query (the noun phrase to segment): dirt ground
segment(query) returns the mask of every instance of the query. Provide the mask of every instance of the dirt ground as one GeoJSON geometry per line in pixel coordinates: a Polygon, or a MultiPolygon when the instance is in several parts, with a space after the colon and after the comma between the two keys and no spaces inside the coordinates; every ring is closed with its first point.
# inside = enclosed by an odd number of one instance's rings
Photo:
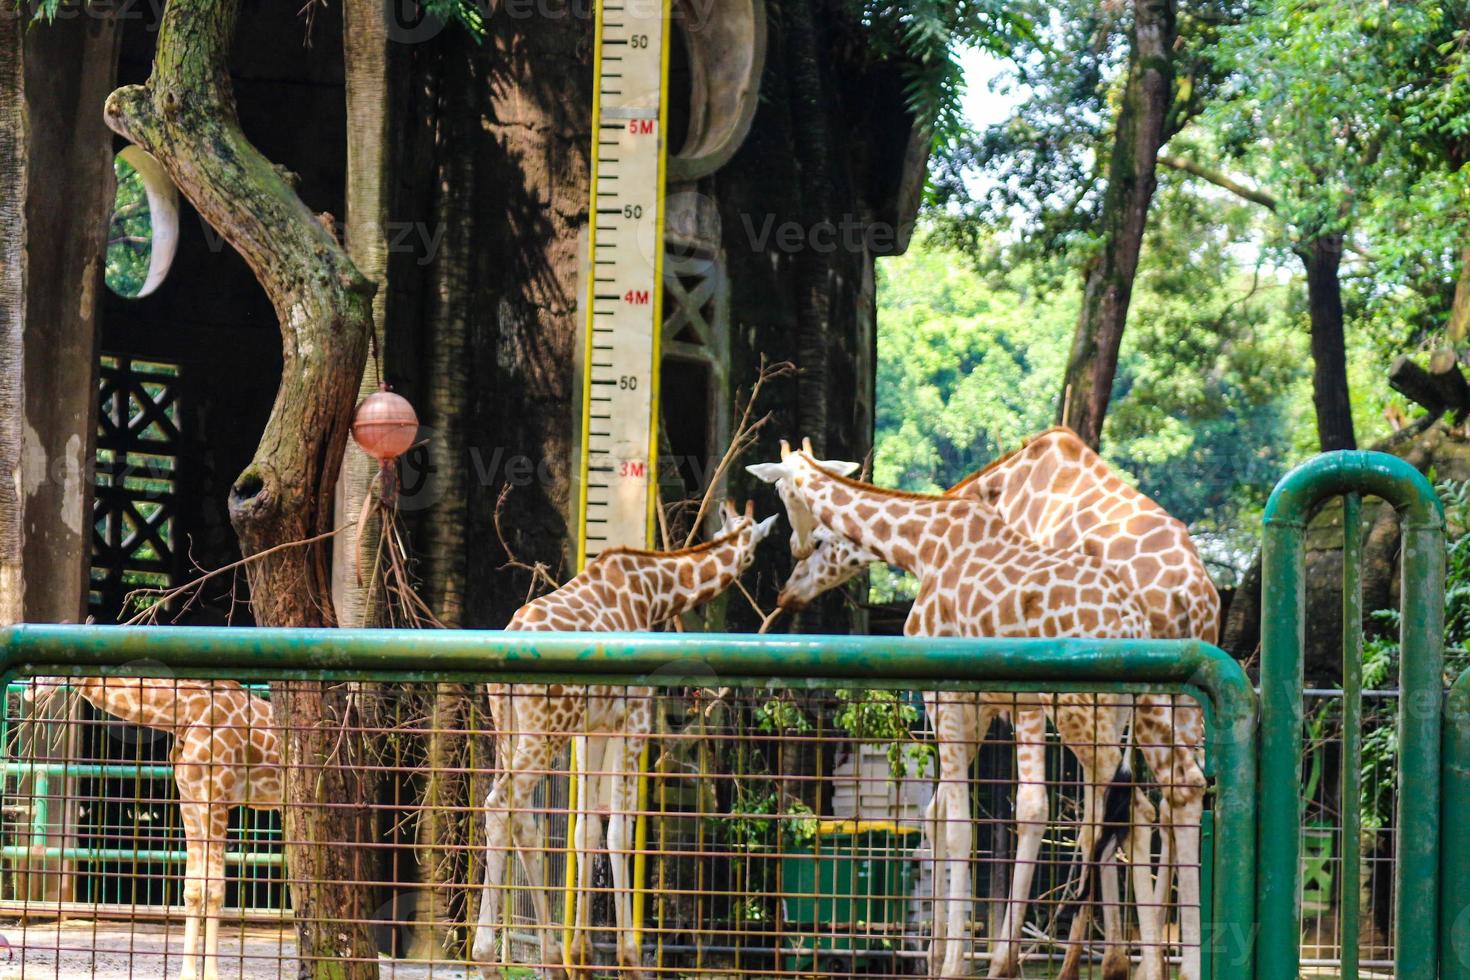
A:
{"type": "MultiPolygon", "coordinates": [[[[168,980],[180,973],[183,926],[146,923],[132,925],[69,919],[63,923],[49,922],[0,927],[0,936],[9,949],[0,945],[0,980],[168,980]]],[[[294,939],[288,929],[221,927],[219,980],[293,980],[297,976],[294,939]]],[[[384,959],[380,969],[382,980],[479,980],[459,965],[401,964],[384,959]]]]}

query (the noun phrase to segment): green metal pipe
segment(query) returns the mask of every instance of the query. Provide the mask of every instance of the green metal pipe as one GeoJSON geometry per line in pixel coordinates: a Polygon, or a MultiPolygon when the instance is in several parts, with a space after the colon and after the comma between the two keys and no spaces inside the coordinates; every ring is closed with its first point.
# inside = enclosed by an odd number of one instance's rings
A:
{"type": "Polygon", "coordinates": [[[1258,870],[1261,929],[1257,948],[1260,980],[1297,980],[1300,967],[1300,781],[1303,713],[1305,528],[1312,512],[1326,499],[1353,492],[1380,497],[1397,509],[1401,522],[1403,563],[1400,683],[1403,694],[1400,717],[1401,785],[1414,788],[1399,794],[1399,855],[1396,895],[1396,974],[1399,980],[1432,980],[1436,975],[1439,821],[1438,790],[1441,704],[1443,680],[1444,550],[1442,506],[1426,478],[1409,464],[1388,454],[1355,451],[1323,454],[1294,469],[1278,484],[1266,506],[1263,557],[1260,798],[1258,870]]]}
{"type": "MultiPolygon", "coordinates": [[[[49,847],[33,848],[21,845],[8,845],[0,848],[0,857],[15,859],[26,858],[52,860],[100,862],[135,862],[145,864],[184,864],[187,860],[187,852],[178,850],[162,850],[68,847],[49,847]]],[[[284,855],[280,853],[260,853],[227,851],[224,858],[227,863],[251,866],[281,866],[284,862],[284,855]]]]}
{"type": "Polygon", "coordinates": [[[80,676],[95,672],[156,677],[185,667],[219,673],[244,668],[260,671],[358,674],[377,671],[392,675],[457,673],[532,683],[546,676],[651,680],[652,686],[682,686],[694,679],[706,684],[731,675],[769,678],[907,685],[916,680],[977,684],[999,681],[1070,681],[1080,683],[1186,684],[1195,672],[1227,656],[1207,644],[1170,640],[993,640],[850,636],[642,633],[566,633],[456,630],[423,631],[190,627],[124,627],[23,624],[0,630],[0,673],[41,673],[46,670],[80,676]]]}
{"type": "Polygon", "coordinates": [[[0,776],[57,775],[76,778],[108,778],[173,779],[173,766],[165,764],[103,764],[56,762],[25,762],[7,761],[0,764],[0,776]]]}
{"type": "Polygon", "coordinates": [[[187,627],[147,628],[23,625],[0,631],[0,679],[17,674],[124,673],[153,676],[195,670],[227,675],[378,675],[408,680],[447,676],[530,683],[558,679],[677,686],[759,679],[760,684],[909,688],[1004,686],[1027,690],[1096,686],[1182,690],[1199,699],[1211,724],[1207,758],[1218,777],[1214,808],[1214,899],[1206,932],[1214,976],[1250,978],[1255,960],[1256,791],[1257,696],[1240,665],[1217,648],[1191,640],[992,640],[827,636],[512,633],[495,631],[286,630],[187,627]]]}
{"type": "Polygon", "coordinates": [[[1462,829],[1470,811],[1470,670],[1466,670],[1453,684],[1446,701],[1442,769],[1441,807],[1445,839],[1441,854],[1441,905],[1440,938],[1442,980],[1470,980],[1470,850],[1462,831],[1452,839],[1451,828],[1462,829]]]}
{"type": "Polygon", "coordinates": [[[1344,498],[1343,524],[1344,530],[1342,616],[1343,686],[1344,691],[1342,723],[1343,740],[1340,762],[1341,831],[1342,835],[1339,912],[1341,980],[1359,980],[1359,874],[1361,842],[1362,681],[1362,654],[1363,650],[1361,556],[1362,546],[1360,493],[1349,493],[1344,498]]]}

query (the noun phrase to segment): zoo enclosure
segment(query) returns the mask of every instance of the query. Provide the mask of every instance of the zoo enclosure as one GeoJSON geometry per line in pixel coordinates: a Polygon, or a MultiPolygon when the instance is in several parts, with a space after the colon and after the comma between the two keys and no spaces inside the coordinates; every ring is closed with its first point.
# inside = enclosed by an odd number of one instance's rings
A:
{"type": "MultiPolygon", "coordinates": [[[[5,634],[8,674],[99,673],[110,670],[182,677],[227,675],[253,681],[326,677],[362,682],[473,684],[488,679],[538,683],[648,684],[663,689],[718,683],[736,688],[927,690],[983,689],[998,692],[1102,690],[1182,694],[1199,701],[1210,724],[1206,758],[1215,776],[1213,890],[1202,902],[1208,959],[1223,964],[1213,975],[1233,976],[1250,957],[1254,836],[1254,696],[1240,667],[1224,653],[1192,642],[1138,641],[927,641],[863,637],[766,638],[659,634],[628,636],[440,632],[408,634],[380,631],[298,631],[161,628],[137,630],[25,626],[5,634]]],[[[815,896],[787,888],[786,904],[815,896]]],[[[30,910],[44,915],[44,902],[30,910]]]]}
{"type": "MultiPolygon", "coordinates": [[[[707,682],[712,673],[724,684],[752,687],[920,688],[1164,690],[1200,696],[1211,721],[1207,765],[1216,778],[1213,846],[1202,864],[1214,883],[1204,903],[1208,962],[1218,975],[1245,976],[1253,943],[1257,976],[1295,977],[1300,959],[1302,731],[1306,700],[1301,681],[1302,534],[1310,512],[1328,497],[1345,496],[1345,526],[1356,531],[1362,494],[1379,495],[1399,510],[1403,528],[1404,575],[1398,732],[1401,766],[1396,833],[1394,957],[1399,977],[1465,977],[1470,969],[1470,876],[1459,830],[1470,801],[1470,672],[1456,683],[1445,706],[1442,651],[1443,527],[1438,503],[1423,477],[1401,461],[1378,454],[1348,453],[1319,457],[1285,478],[1267,509],[1260,807],[1255,806],[1253,701],[1238,666],[1217,651],[1187,643],[1026,643],[903,641],[873,638],[567,637],[472,634],[293,633],[276,631],[146,630],[20,627],[5,635],[9,671],[46,673],[56,663],[76,674],[139,666],[139,657],[164,664],[177,676],[221,675],[257,679],[320,676],[445,683],[483,680],[645,682],[665,687],[707,682]],[[1242,806],[1259,825],[1256,834],[1241,830],[1242,806]],[[1260,836],[1259,874],[1249,861],[1260,836]]],[[[1363,691],[1356,671],[1361,652],[1358,534],[1345,541],[1343,743],[1341,752],[1343,799],[1358,798],[1363,691]]],[[[1358,975],[1354,889],[1342,888],[1339,928],[1343,976],[1358,975]]],[[[1341,807],[1341,866],[1353,869],[1361,831],[1355,806],[1341,807]]]]}

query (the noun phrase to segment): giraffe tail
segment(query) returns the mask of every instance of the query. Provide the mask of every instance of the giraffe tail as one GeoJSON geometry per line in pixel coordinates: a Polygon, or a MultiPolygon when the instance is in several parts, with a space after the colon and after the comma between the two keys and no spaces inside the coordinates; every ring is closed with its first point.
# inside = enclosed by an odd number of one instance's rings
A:
{"type": "Polygon", "coordinates": [[[1101,826],[1090,853],[1082,858],[1078,882],[1072,891],[1074,903],[1096,901],[1097,870],[1121,845],[1130,826],[1132,797],[1137,781],[1125,756],[1105,791],[1101,826]]]}

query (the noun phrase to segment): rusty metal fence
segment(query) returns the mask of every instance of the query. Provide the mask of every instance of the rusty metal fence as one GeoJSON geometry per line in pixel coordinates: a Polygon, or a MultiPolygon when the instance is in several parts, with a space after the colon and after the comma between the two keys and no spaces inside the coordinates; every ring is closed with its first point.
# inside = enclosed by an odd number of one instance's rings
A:
{"type": "MultiPolygon", "coordinates": [[[[218,674],[259,684],[326,675],[352,687],[352,713],[340,736],[361,747],[359,773],[371,786],[364,838],[327,845],[351,854],[370,917],[380,975],[401,977],[528,976],[585,964],[584,975],[627,975],[634,959],[645,976],[931,976],[935,917],[962,920],[964,968],[982,973],[1010,923],[1026,976],[1057,976],[1070,950],[1083,976],[1102,976],[1104,958],[1161,959],[1220,978],[1249,962],[1254,798],[1254,696],[1235,662],[1194,642],[937,642],[848,637],[582,636],[20,627],[5,635],[12,670],[74,677],[56,698],[33,698],[17,677],[6,700],[0,934],[26,977],[159,977],[185,973],[184,857],[168,739],[109,720],[76,694],[86,673],[164,676],[150,696],[218,674]],[[1204,877],[1204,898],[1185,909],[1159,866],[1170,859],[1156,811],[1167,776],[1149,771],[1134,729],[1111,723],[1109,709],[1126,718],[1136,694],[1183,713],[1203,705],[1209,735],[1200,749],[1213,783],[1201,861],[1184,870],[1204,877]],[[984,738],[941,747],[974,756],[961,810],[934,813],[936,746],[920,691],[936,689],[999,718],[984,738]],[[1071,707],[1067,746],[1051,722],[1037,747],[1045,764],[1017,782],[1017,729],[1004,720],[1043,704],[1027,692],[1061,693],[1071,707]],[[597,720],[609,699],[647,720],[647,748],[632,765],[617,764],[619,739],[631,729],[597,720]],[[1118,846],[1080,853],[1087,784],[1098,793],[1093,820],[1118,846]],[[1078,759],[1128,756],[1133,782],[1094,763],[1089,778],[1078,759]],[[511,799],[502,792],[511,766],[530,788],[511,799]],[[505,875],[485,886],[486,865],[499,854],[505,875]],[[562,734],[594,747],[577,763],[562,734]],[[520,681],[490,697],[478,681],[520,681]],[[630,793],[619,798],[609,786],[631,771],[630,793]],[[935,860],[934,842],[970,841],[935,860]],[[1180,932],[1189,918],[1204,920],[1198,936],[1180,932]]],[[[217,975],[255,978],[297,976],[290,855],[279,812],[234,808],[226,843],[217,975]]],[[[286,801],[285,808],[321,809],[328,801],[286,801]]]]}

